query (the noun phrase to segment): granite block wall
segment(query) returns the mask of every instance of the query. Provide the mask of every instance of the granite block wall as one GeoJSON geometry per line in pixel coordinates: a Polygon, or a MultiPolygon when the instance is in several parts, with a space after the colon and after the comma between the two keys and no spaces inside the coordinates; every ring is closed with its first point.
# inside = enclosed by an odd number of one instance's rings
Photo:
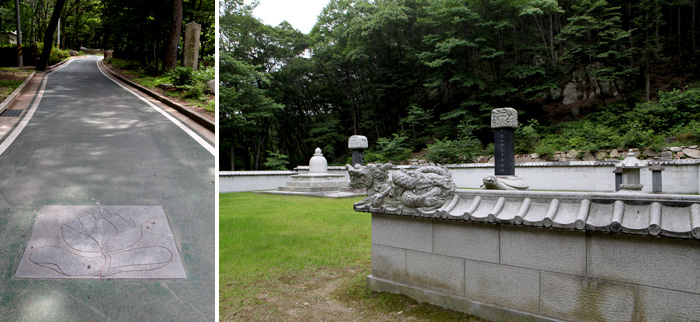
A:
{"type": "Polygon", "coordinates": [[[368,285],[375,290],[406,294],[419,300],[501,321],[700,321],[700,240],[575,230],[450,221],[438,219],[372,214],[372,275],[368,277],[368,285]]]}

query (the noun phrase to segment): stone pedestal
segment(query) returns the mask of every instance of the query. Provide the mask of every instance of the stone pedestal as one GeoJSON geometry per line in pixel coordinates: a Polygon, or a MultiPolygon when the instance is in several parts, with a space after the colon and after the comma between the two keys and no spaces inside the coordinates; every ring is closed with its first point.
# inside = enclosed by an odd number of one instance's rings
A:
{"type": "Polygon", "coordinates": [[[185,34],[183,64],[184,67],[189,67],[194,70],[198,70],[198,60],[200,37],[201,29],[201,25],[194,22],[189,22],[185,27],[185,34]]]}

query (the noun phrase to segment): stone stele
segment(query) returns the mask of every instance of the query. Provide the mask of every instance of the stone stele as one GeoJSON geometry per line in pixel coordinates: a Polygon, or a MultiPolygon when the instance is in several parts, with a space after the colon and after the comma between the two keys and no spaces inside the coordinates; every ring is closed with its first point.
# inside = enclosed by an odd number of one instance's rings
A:
{"type": "Polygon", "coordinates": [[[492,111],[491,122],[491,127],[495,129],[498,128],[518,128],[517,111],[512,108],[497,108],[492,111]]]}
{"type": "Polygon", "coordinates": [[[185,27],[185,36],[184,49],[183,66],[192,68],[194,70],[198,70],[198,60],[200,37],[201,29],[201,25],[194,22],[189,22],[185,27]]]}

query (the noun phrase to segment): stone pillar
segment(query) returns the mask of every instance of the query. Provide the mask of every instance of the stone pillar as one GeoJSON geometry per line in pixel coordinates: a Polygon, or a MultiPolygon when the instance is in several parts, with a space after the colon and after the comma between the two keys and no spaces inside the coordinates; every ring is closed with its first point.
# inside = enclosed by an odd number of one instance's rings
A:
{"type": "Polygon", "coordinates": [[[514,130],[518,127],[517,116],[517,111],[512,108],[497,108],[492,111],[491,120],[491,126],[494,130],[495,160],[495,176],[511,176],[515,175],[514,138],[514,130]]]}
{"type": "Polygon", "coordinates": [[[194,22],[189,22],[185,27],[185,36],[183,56],[183,66],[192,68],[194,70],[198,70],[198,60],[200,37],[201,25],[194,22]]]}
{"type": "Polygon", "coordinates": [[[652,173],[652,192],[655,193],[662,193],[662,174],[661,172],[666,169],[660,165],[658,161],[657,161],[648,169],[653,172],[652,173]]]}
{"type": "Polygon", "coordinates": [[[348,148],[352,150],[352,166],[360,165],[364,165],[364,150],[368,148],[368,139],[364,136],[358,135],[354,135],[349,138],[348,143],[348,148]]]}

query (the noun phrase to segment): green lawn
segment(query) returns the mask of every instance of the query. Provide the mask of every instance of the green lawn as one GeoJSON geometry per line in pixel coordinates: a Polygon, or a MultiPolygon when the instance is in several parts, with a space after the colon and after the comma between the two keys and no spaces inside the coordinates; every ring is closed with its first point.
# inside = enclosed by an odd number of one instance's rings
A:
{"type": "Polygon", "coordinates": [[[354,212],[351,204],[362,198],[339,199],[241,193],[220,194],[220,239],[219,246],[220,292],[220,321],[264,320],[269,321],[301,320],[366,321],[401,320],[420,321],[479,321],[463,314],[416,302],[404,296],[372,292],[365,287],[365,277],[371,273],[371,214],[354,212]]]}

